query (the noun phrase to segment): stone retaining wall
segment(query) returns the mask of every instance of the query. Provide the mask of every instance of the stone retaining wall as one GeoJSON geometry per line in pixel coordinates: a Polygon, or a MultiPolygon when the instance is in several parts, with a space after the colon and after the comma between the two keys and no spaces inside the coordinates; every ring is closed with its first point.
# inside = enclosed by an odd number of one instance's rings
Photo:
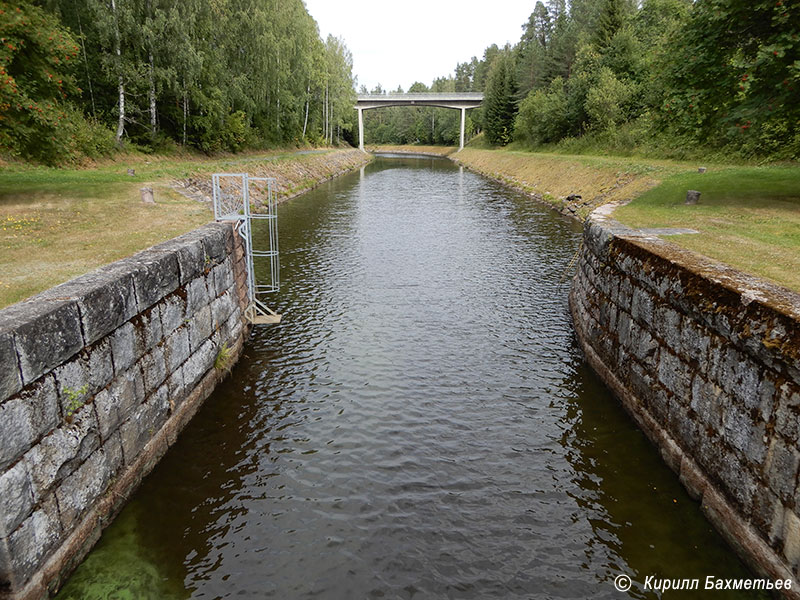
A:
{"type": "Polygon", "coordinates": [[[664,458],[694,497],[701,498],[704,512],[738,552],[758,571],[775,579],[793,579],[791,597],[800,596],[797,580],[800,561],[800,488],[797,481],[800,464],[800,296],[739,272],[655,238],[628,229],[607,217],[602,208],[587,221],[579,268],[569,297],[576,331],[590,363],[622,401],[627,410],[660,449],[664,458]]]}
{"type": "Polygon", "coordinates": [[[92,547],[105,527],[171,444],[224,374],[224,354],[232,365],[238,356],[248,329],[242,317],[247,300],[242,241],[229,224],[211,224],[68,282],[0,311],[0,599],[46,598],[92,547]]]}

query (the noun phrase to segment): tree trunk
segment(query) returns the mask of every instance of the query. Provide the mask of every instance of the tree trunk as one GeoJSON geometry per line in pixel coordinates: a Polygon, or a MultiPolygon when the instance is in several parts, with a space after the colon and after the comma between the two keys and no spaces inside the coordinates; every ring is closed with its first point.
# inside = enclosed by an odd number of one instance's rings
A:
{"type": "Polygon", "coordinates": [[[76,12],[78,21],[82,50],[86,72],[88,87],[90,94],[92,109],[92,117],[96,116],[96,111],[95,102],[93,94],[93,90],[92,81],[89,68],[84,37],[80,17],[80,11],[79,8],[76,12]]]}
{"type": "Polygon", "coordinates": [[[157,132],[157,120],[156,97],[155,83],[154,78],[153,56],[152,51],[149,54],[149,95],[151,140],[155,140],[157,132]]]}
{"type": "Polygon", "coordinates": [[[307,87],[307,91],[305,111],[305,115],[303,129],[303,138],[305,138],[306,134],[308,120],[309,108],[309,101],[310,87],[310,83],[307,87]]]}
{"type": "Polygon", "coordinates": [[[117,59],[118,81],[119,109],[119,113],[117,129],[115,137],[115,142],[117,146],[121,145],[121,140],[124,133],[125,113],[125,93],[124,80],[122,75],[121,54],[121,45],[116,6],[116,0],[110,0],[111,7],[114,19],[115,47],[115,52],[117,59]]]}
{"type": "Polygon", "coordinates": [[[187,131],[188,109],[188,97],[185,78],[184,76],[183,81],[183,125],[182,140],[182,144],[185,148],[187,141],[187,131]]]}

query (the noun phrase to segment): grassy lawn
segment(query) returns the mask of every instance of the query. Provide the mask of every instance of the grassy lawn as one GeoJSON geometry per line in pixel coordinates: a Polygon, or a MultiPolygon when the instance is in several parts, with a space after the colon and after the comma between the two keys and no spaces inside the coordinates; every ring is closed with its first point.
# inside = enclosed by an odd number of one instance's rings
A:
{"type": "Polygon", "coordinates": [[[669,236],[668,241],[721,261],[744,271],[764,277],[784,286],[800,291],[800,167],[772,166],[768,167],[740,167],[711,169],[706,173],[683,173],[666,178],[659,186],[646,192],[631,203],[615,211],[615,218],[627,225],[635,227],[687,227],[701,231],[696,235],[669,236]],[[702,194],[699,205],[689,206],[684,205],[686,190],[699,190],[702,194]]]}
{"type": "Polygon", "coordinates": [[[6,165],[0,168],[0,307],[6,306],[93,269],[191,230],[214,219],[211,210],[204,204],[184,197],[170,187],[170,182],[188,177],[204,176],[216,171],[249,171],[263,163],[274,164],[298,156],[290,152],[272,152],[209,160],[196,157],[162,158],[141,156],[122,157],[90,169],[57,169],[41,167],[6,165]],[[140,187],[154,188],[156,205],[146,205],[140,202],[140,187]],[[127,168],[135,168],[135,176],[128,176],[127,168]]]}

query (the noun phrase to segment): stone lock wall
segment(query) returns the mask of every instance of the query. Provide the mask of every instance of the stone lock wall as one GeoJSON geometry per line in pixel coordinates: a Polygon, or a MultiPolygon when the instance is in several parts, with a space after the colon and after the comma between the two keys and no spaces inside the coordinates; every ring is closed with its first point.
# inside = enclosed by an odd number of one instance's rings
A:
{"type": "Polygon", "coordinates": [[[214,223],[78,278],[0,311],[0,598],[42,598],[52,591],[85,555],[139,483],[155,465],[224,374],[217,357],[228,349],[231,363],[239,356],[248,328],[242,316],[247,303],[246,274],[241,239],[229,224],[214,223]]]}
{"type": "Polygon", "coordinates": [[[586,225],[580,264],[571,292],[570,303],[577,335],[592,366],[617,395],[694,497],[700,498],[707,516],[747,561],[762,573],[776,579],[793,579],[792,595],[798,596],[800,560],[800,488],[797,481],[800,464],[800,295],[758,280],[655,238],[632,231],[597,211],[586,225]]]}

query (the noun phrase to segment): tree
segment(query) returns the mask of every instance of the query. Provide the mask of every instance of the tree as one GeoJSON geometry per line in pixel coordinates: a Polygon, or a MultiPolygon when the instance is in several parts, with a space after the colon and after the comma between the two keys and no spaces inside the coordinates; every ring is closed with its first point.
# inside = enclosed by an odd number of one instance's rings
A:
{"type": "Polygon", "coordinates": [[[0,146],[4,151],[24,157],[50,163],[69,156],[82,149],[79,137],[91,134],[90,127],[69,102],[80,93],[73,74],[79,59],[79,46],[73,36],[62,26],[57,18],[25,0],[10,1],[0,1],[0,118],[0,146]]]}
{"type": "Polygon", "coordinates": [[[796,154],[800,149],[800,103],[797,98],[800,87],[800,4],[783,0],[698,0],[680,36],[675,38],[669,48],[670,58],[666,72],[668,92],[662,107],[662,116],[680,131],[704,140],[722,137],[725,141],[749,148],[749,152],[796,154]]]}
{"type": "Polygon", "coordinates": [[[497,145],[507,145],[512,139],[514,120],[517,108],[515,98],[517,92],[513,59],[510,48],[505,48],[496,58],[492,64],[488,77],[484,101],[486,135],[490,143],[497,145]]]}

